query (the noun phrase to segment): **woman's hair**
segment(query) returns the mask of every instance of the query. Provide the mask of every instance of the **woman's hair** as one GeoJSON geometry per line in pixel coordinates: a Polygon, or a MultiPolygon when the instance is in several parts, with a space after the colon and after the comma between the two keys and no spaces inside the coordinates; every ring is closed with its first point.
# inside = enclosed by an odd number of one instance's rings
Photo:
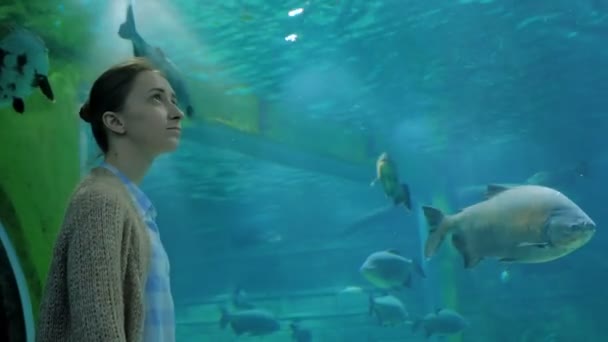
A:
{"type": "Polygon", "coordinates": [[[102,117],[104,113],[109,111],[116,112],[122,110],[128,96],[131,91],[136,77],[141,73],[145,71],[156,71],[153,65],[145,59],[141,58],[133,58],[115,65],[106,70],[102,75],[97,78],[92,87],[88,99],[80,110],[80,117],[91,125],[93,135],[98,146],[105,155],[108,151],[109,147],[108,135],[105,128],[102,117]]]}

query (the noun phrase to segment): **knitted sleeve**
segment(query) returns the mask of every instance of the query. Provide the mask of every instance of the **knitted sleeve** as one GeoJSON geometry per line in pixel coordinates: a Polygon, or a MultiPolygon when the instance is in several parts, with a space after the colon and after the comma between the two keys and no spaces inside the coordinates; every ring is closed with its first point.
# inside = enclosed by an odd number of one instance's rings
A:
{"type": "Polygon", "coordinates": [[[126,341],[125,331],[123,295],[121,271],[121,242],[123,231],[124,208],[117,199],[98,190],[82,196],[73,205],[70,215],[66,219],[72,233],[68,244],[67,275],[69,307],[72,335],[75,341],[87,342],[92,341],[126,341]]]}

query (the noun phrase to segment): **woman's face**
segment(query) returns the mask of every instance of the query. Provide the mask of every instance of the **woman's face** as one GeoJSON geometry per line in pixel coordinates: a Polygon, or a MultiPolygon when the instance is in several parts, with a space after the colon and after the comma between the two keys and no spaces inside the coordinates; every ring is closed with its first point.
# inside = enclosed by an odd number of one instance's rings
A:
{"type": "Polygon", "coordinates": [[[149,71],[144,71],[137,76],[121,112],[127,138],[136,146],[143,151],[152,155],[157,155],[164,152],[172,151],[178,146],[181,134],[181,121],[184,115],[177,106],[175,93],[166,79],[159,72],[149,71]]]}

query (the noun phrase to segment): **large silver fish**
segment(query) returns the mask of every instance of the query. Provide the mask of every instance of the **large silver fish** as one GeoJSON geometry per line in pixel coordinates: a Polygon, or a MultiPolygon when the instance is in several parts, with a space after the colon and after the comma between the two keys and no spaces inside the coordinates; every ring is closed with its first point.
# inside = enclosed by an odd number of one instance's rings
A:
{"type": "Polygon", "coordinates": [[[463,257],[465,268],[471,268],[478,264],[483,258],[492,257],[504,262],[525,263],[539,263],[551,261],[569,254],[587,243],[595,233],[596,226],[593,220],[579,207],[563,194],[551,188],[534,185],[526,185],[511,187],[489,185],[487,189],[486,200],[468,207],[453,215],[445,215],[438,209],[427,206],[423,207],[430,231],[425,247],[425,257],[432,257],[448,233],[452,233],[452,243],[463,257]]]}
{"type": "Polygon", "coordinates": [[[39,36],[24,28],[13,25],[4,27],[6,34],[0,39],[0,103],[10,103],[15,111],[21,114],[25,112],[25,105],[24,101],[32,92],[33,88],[39,88],[41,91],[49,100],[54,101],[54,96],[53,91],[48,79],[49,67],[49,63],[48,50],[45,43],[39,36]]]}
{"type": "Polygon", "coordinates": [[[383,289],[396,289],[404,287],[410,288],[414,272],[424,278],[425,274],[419,263],[403,256],[395,249],[390,250],[380,251],[370,254],[360,268],[361,274],[372,284],[378,288],[383,289]]]}
{"type": "Polygon", "coordinates": [[[405,323],[408,319],[409,316],[402,302],[398,298],[391,295],[387,295],[376,297],[370,294],[369,299],[369,315],[376,315],[378,322],[381,326],[393,326],[405,323]]]}
{"type": "Polygon", "coordinates": [[[127,9],[127,17],[125,22],[120,26],[118,34],[122,38],[131,41],[133,46],[133,52],[136,57],[143,57],[147,59],[157,68],[162,71],[175,92],[178,101],[178,105],[188,117],[193,117],[194,111],[186,84],[180,72],[174,63],[169,60],[161,49],[148,44],[138,32],[136,28],[132,6],[130,4],[127,9]]]}

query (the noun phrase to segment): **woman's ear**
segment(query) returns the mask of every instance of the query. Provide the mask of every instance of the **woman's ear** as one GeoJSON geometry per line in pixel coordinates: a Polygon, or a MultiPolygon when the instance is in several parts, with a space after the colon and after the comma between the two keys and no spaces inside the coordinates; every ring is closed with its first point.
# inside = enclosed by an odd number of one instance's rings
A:
{"type": "Polygon", "coordinates": [[[107,111],[102,116],[102,121],[107,128],[112,132],[118,135],[124,135],[126,132],[126,127],[123,119],[118,113],[107,111]]]}

